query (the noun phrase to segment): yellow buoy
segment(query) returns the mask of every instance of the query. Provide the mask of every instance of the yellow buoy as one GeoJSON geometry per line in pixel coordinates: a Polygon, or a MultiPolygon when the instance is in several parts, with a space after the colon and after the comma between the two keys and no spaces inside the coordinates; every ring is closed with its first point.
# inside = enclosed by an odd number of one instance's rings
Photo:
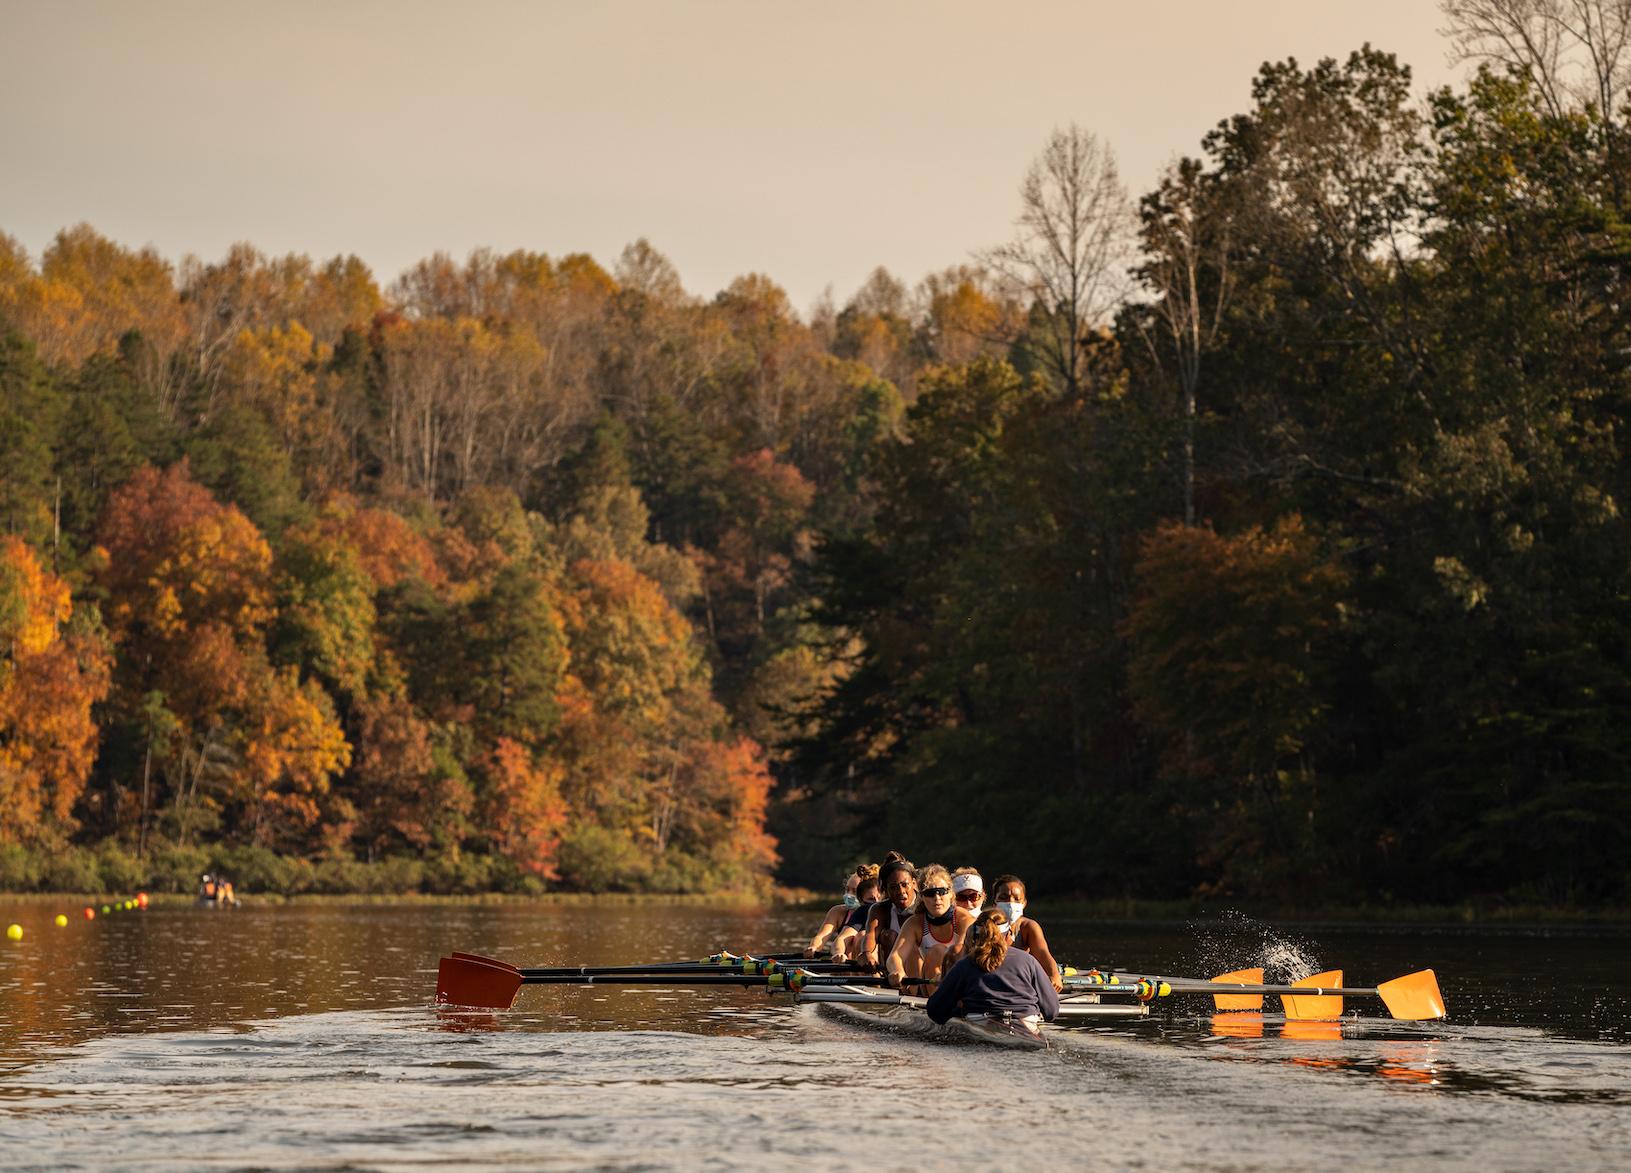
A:
{"type": "Polygon", "coordinates": [[[58,927],[65,927],[68,923],[68,917],[64,914],[58,914],[54,919],[54,924],[58,927]]]}
{"type": "Polygon", "coordinates": [[[13,941],[20,941],[23,936],[23,928],[18,924],[14,924],[9,925],[6,931],[7,938],[13,941]]]}
{"type": "Polygon", "coordinates": [[[104,915],[108,915],[110,912],[110,907],[107,905],[103,905],[101,908],[101,913],[104,915]]]}

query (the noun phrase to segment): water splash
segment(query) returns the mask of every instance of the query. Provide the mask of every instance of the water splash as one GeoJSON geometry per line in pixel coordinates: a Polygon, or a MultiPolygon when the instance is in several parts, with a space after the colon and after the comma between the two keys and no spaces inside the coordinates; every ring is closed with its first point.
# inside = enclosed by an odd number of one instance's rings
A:
{"type": "Polygon", "coordinates": [[[1228,910],[1214,920],[1191,923],[1190,928],[1195,943],[1198,971],[1208,976],[1241,968],[1260,967],[1265,970],[1265,980],[1272,983],[1288,983],[1321,971],[1322,967],[1313,943],[1293,937],[1276,928],[1236,910],[1228,910]]]}

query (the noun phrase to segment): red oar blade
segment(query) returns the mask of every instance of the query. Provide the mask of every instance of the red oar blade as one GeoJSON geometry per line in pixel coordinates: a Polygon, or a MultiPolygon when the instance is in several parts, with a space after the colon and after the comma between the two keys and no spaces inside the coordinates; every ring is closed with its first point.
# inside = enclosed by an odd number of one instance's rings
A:
{"type": "MultiPolygon", "coordinates": [[[[1282,995],[1282,1003],[1287,1020],[1325,1020],[1340,1019],[1343,1009],[1343,1000],[1341,996],[1327,996],[1308,995],[1298,996],[1282,995]]],[[[1343,971],[1338,970],[1315,974],[1292,983],[1292,987],[1340,988],[1343,984],[1343,971]]]]}
{"type": "MultiPolygon", "coordinates": [[[[1214,996],[1214,1003],[1216,1011],[1260,1011],[1262,1007],[1262,995],[1219,994],[1214,996]]],[[[1227,983],[1253,985],[1263,984],[1264,968],[1248,968],[1219,975],[1210,980],[1219,983],[1227,983]]]]}
{"type": "Polygon", "coordinates": [[[437,1002],[446,1005],[500,1009],[510,1008],[522,984],[520,972],[502,965],[464,957],[443,957],[438,965],[437,1002]]]}
{"type": "Polygon", "coordinates": [[[1447,1012],[1433,969],[1428,969],[1379,984],[1376,989],[1393,1018],[1403,1020],[1426,1020],[1443,1018],[1447,1012]]]}
{"type": "Polygon", "coordinates": [[[472,961],[512,970],[519,973],[519,969],[509,963],[496,959],[464,952],[452,952],[451,957],[458,960],[472,961]]]}

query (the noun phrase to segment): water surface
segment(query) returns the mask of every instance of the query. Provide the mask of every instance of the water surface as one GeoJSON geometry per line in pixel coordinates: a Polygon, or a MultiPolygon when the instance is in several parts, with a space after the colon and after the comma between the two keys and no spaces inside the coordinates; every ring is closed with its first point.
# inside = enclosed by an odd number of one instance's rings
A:
{"type": "Polygon", "coordinates": [[[458,948],[534,965],[695,958],[719,948],[787,947],[810,930],[812,915],[675,905],[251,906],[234,914],[169,907],[51,928],[48,908],[22,905],[5,918],[30,921],[24,942],[0,950],[0,1131],[9,1164],[45,1168],[746,1167],[797,1160],[835,1169],[1029,1167],[1038,1159],[1094,1162],[1106,1168],[1250,1169],[1326,1165],[1503,1169],[1631,1166],[1631,942],[1624,933],[1268,928],[1234,920],[1181,926],[1078,923],[1041,918],[1066,961],[1201,974],[1253,963],[1344,968],[1350,982],[1367,984],[1429,965],[1438,970],[1452,1017],[1432,1025],[1365,1017],[1289,1030],[1274,1017],[1181,1015],[1060,1035],[1047,1053],[945,1044],[856,1024],[847,1016],[744,989],[528,987],[514,1010],[499,1014],[440,1013],[430,1004],[437,955],[458,948]]]}

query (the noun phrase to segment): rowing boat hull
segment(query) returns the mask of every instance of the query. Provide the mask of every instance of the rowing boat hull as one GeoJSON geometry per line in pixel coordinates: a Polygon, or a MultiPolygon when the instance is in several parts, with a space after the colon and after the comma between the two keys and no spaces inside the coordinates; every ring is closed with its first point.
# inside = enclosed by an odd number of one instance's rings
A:
{"type": "Polygon", "coordinates": [[[1045,1036],[1022,1023],[990,1019],[975,1021],[956,1017],[943,1024],[936,1024],[919,1008],[905,1004],[879,1005],[845,1002],[822,1002],[821,1006],[825,1012],[848,1021],[942,1042],[977,1043],[1021,1050],[1043,1050],[1048,1046],[1045,1036]]]}

